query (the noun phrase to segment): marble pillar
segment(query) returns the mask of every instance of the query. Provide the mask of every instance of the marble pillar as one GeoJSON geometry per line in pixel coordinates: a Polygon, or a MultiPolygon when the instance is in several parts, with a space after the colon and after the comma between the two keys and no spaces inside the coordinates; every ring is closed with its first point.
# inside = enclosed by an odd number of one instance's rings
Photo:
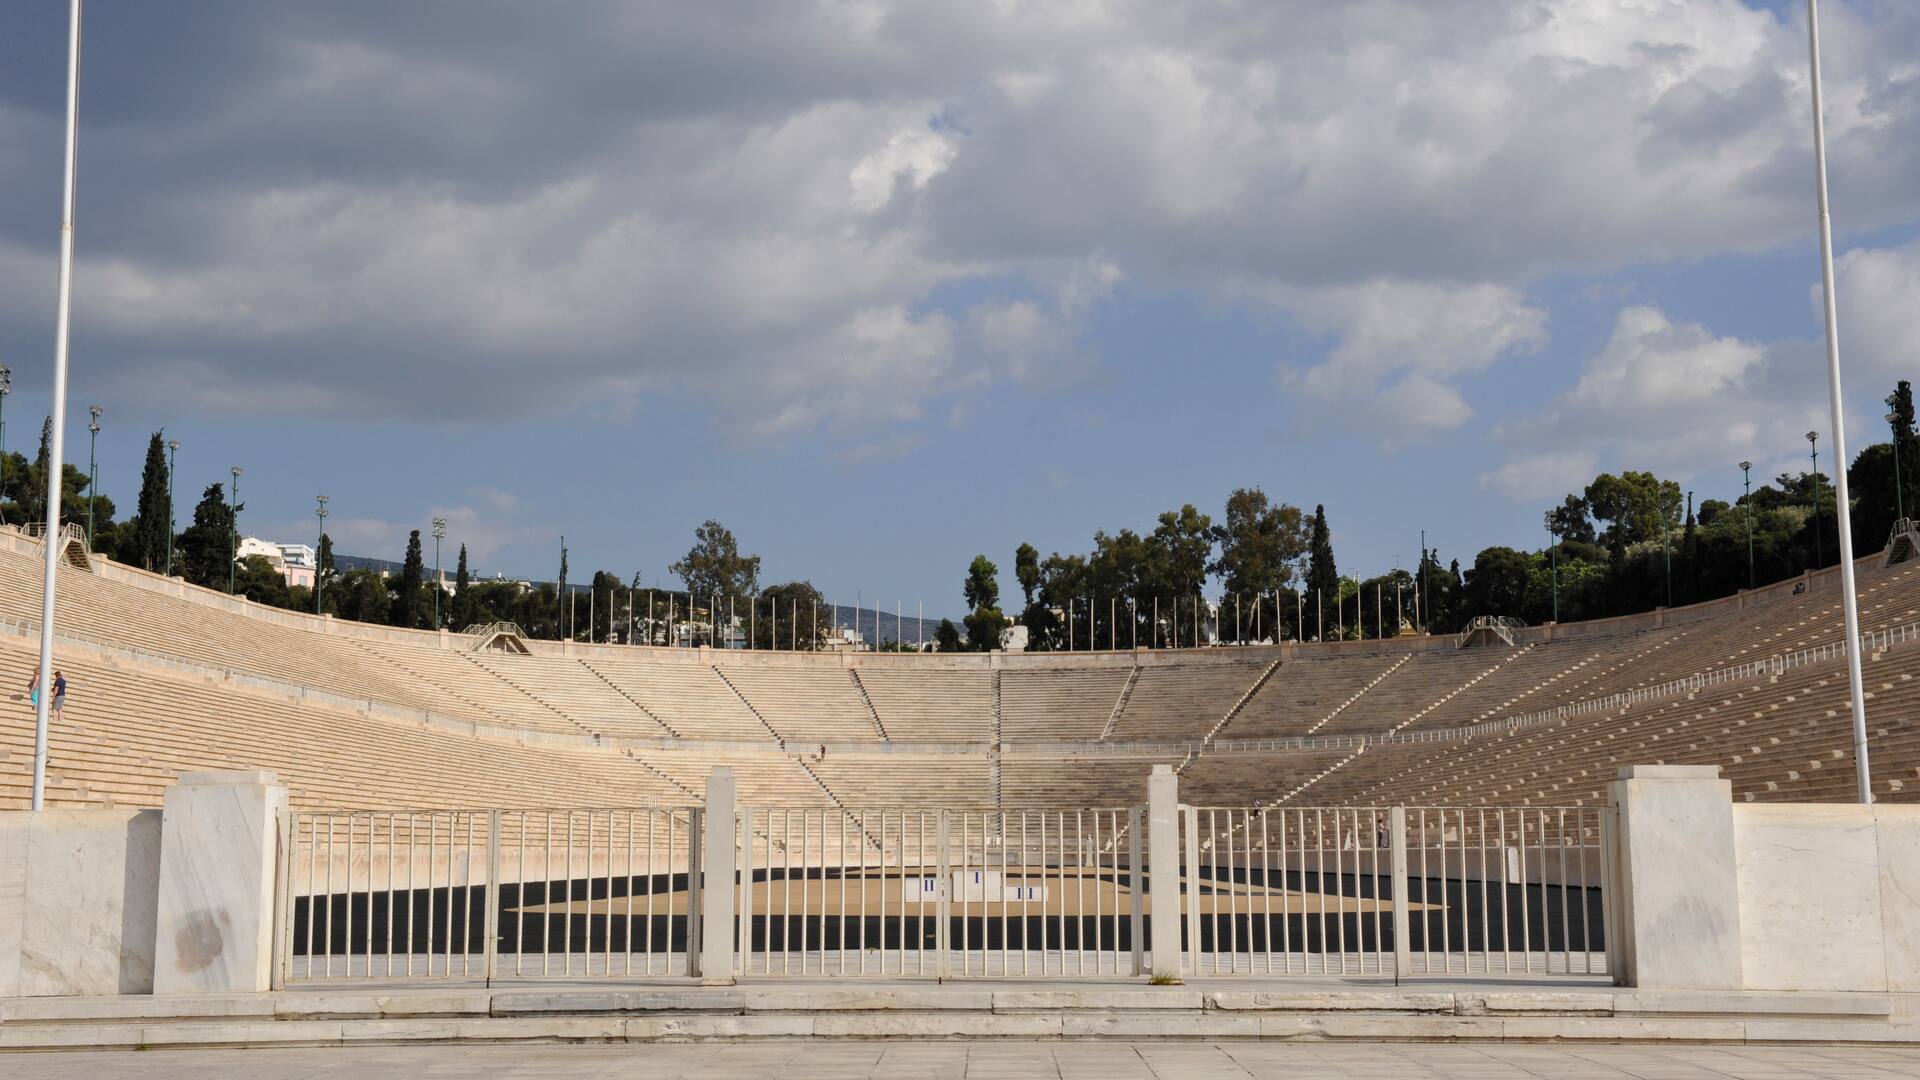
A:
{"type": "Polygon", "coordinates": [[[280,838],[287,811],[287,791],[270,771],[188,772],[166,791],[162,814],[162,841],[153,987],[156,994],[184,993],[255,992],[270,990],[274,959],[276,882],[280,838]]]}
{"type": "Polygon", "coordinates": [[[700,971],[702,985],[733,985],[737,968],[734,943],[736,931],[735,901],[736,885],[737,782],[728,766],[714,767],[707,780],[701,855],[704,883],[700,895],[701,911],[700,971]]]}
{"type": "Polygon", "coordinates": [[[1736,848],[1730,782],[1719,778],[1719,766],[1628,766],[1609,784],[1609,802],[1617,813],[1616,899],[1618,952],[1625,984],[1650,989],[1740,990],[1743,986],[1742,945],[1736,848]]]}
{"type": "Polygon", "coordinates": [[[1155,764],[1148,781],[1148,852],[1150,940],[1150,970],[1153,977],[1161,979],[1178,979],[1182,973],[1177,780],[1168,764],[1155,764]]]}

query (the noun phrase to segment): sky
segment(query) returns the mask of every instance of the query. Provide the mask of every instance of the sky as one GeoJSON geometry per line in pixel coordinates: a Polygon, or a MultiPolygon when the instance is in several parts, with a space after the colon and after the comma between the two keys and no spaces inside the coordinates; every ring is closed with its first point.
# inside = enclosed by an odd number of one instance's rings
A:
{"type": "MultiPolygon", "coordinates": [[[[101,491],[130,507],[150,432],[179,439],[180,511],[239,464],[244,531],[290,542],[312,536],[314,495],[327,493],[339,550],[391,558],[436,515],[485,569],[550,578],[564,534],[575,578],[596,567],[661,583],[704,519],[724,521],[773,581],[807,578],[832,598],[957,613],[967,561],[986,552],[1011,593],[1014,547],[1070,552],[1190,501],[1215,516],[1235,487],[1329,513],[1341,571],[1368,575],[1416,561],[1421,537],[1464,564],[1488,544],[1540,545],[1542,511],[1604,470],[1652,469],[1706,498],[1736,496],[1742,458],[1761,476],[1804,467],[1810,429],[1830,467],[1805,26],[1801,5],[1720,0],[1457,0],[1425,3],[776,0],[730,3],[92,2],[84,25],[68,461],[86,465],[85,406],[102,405],[101,491]]],[[[1849,446],[1883,436],[1881,396],[1920,367],[1920,11],[1910,0],[1827,0],[1821,28],[1849,446]]],[[[0,7],[0,361],[14,368],[7,446],[30,452],[52,376],[67,5],[42,0],[0,7]]]]}

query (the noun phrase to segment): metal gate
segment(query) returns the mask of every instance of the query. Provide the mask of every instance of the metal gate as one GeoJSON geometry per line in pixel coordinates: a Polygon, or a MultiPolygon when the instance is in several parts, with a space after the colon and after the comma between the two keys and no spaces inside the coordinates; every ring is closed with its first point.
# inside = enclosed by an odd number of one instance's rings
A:
{"type": "Polygon", "coordinates": [[[689,941],[698,939],[700,809],[684,807],[290,814],[283,842],[280,981],[375,978],[463,979],[689,975],[689,941]]]}
{"type": "Polygon", "coordinates": [[[1140,810],[969,810],[890,808],[857,811],[749,807],[741,811],[738,928],[741,972],[746,975],[863,975],[961,977],[1134,975],[1143,971],[1145,891],[1140,810]]]}
{"type": "Polygon", "coordinates": [[[1183,944],[1190,972],[1200,975],[1604,974],[1611,918],[1605,901],[1610,810],[1601,807],[1441,808],[1398,807],[1256,808],[1181,807],[1183,944]]]}

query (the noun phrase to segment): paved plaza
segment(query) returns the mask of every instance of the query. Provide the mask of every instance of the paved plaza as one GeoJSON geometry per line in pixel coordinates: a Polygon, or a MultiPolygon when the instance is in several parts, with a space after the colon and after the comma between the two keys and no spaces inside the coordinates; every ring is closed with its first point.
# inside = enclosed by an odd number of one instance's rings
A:
{"type": "Polygon", "coordinates": [[[1022,1080],[1029,1077],[1086,1080],[1254,1078],[1281,1080],[1535,1080],[1800,1080],[1907,1080],[1920,1074],[1920,1048],[1753,1046],[1546,1045],[1504,1044],[1481,1046],[1405,1043],[1293,1044],[1162,1042],[1140,1044],[1089,1042],[814,1043],[694,1044],[610,1046],[546,1044],[70,1053],[0,1055],[0,1077],[45,1080],[192,1080],[212,1076],[248,1077],[252,1080],[374,1080],[387,1076],[442,1080],[482,1076],[502,1080],[587,1080],[591,1078],[767,1078],[923,1080],[1022,1080]]]}

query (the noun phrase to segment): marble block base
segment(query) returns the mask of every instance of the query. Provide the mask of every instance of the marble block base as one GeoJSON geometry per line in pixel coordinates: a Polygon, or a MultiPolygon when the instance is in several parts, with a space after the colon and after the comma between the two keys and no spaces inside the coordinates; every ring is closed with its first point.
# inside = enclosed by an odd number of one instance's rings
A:
{"type": "Polygon", "coordinates": [[[152,988],[155,921],[161,838],[160,813],[152,810],[53,810],[0,813],[0,998],[148,993],[152,988]]]}
{"type": "Polygon", "coordinates": [[[287,811],[287,793],[270,771],[186,773],[165,793],[153,988],[156,994],[183,993],[256,992],[270,989],[273,968],[277,855],[280,831],[287,811]]]}
{"type": "Polygon", "coordinates": [[[1717,766],[1635,766],[1624,768],[1609,786],[1609,801],[1618,814],[1619,953],[1627,985],[1658,989],[1736,990],[1743,987],[1741,915],[1730,782],[1719,778],[1717,766]]]}

